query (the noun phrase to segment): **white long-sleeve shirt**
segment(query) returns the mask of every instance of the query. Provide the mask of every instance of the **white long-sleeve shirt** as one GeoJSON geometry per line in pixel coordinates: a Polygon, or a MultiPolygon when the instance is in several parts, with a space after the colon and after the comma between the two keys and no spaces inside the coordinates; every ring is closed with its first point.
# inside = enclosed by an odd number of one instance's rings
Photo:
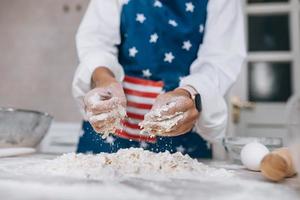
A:
{"type": "MultiPolygon", "coordinates": [[[[197,121],[194,129],[198,133],[205,139],[212,142],[224,137],[227,124],[227,106],[224,99],[224,95],[237,78],[246,54],[244,36],[243,18],[240,0],[209,0],[207,13],[208,12],[203,43],[200,45],[197,57],[190,67],[190,74],[180,81],[180,86],[187,85],[193,86],[201,95],[203,107],[201,115],[197,121]]],[[[80,62],[75,74],[73,82],[73,94],[81,108],[84,108],[83,97],[90,89],[92,72],[99,66],[104,66],[110,69],[118,81],[122,81],[124,77],[124,71],[118,60],[118,52],[117,45],[121,43],[120,28],[120,16],[124,0],[92,0],[79,28],[76,38],[77,49],[80,62]]]]}

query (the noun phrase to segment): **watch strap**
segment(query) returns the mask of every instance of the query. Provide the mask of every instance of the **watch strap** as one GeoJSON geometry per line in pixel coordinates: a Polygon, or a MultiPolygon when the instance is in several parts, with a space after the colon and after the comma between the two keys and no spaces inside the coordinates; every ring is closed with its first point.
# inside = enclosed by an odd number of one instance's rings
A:
{"type": "Polygon", "coordinates": [[[202,103],[201,96],[194,87],[189,85],[184,85],[186,86],[181,86],[180,88],[185,90],[189,92],[193,101],[194,101],[196,109],[199,111],[197,112],[201,112],[202,110],[202,103]]]}

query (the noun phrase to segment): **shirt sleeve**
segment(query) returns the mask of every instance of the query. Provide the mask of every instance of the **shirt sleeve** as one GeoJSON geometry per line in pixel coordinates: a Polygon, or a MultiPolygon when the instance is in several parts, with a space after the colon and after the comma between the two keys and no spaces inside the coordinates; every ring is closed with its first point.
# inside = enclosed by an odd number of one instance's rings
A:
{"type": "Polygon", "coordinates": [[[181,86],[190,85],[198,91],[202,99],[203,109],[201,115],[195,125],[195,131],[201,135],[205,139],[211,142],[217,141],[225,136],[228,114],[224,96],[227,91],[236,80],[246,55],[243,18],[242,9],[240,0],[210,0],[208,6],[208,12],[207,21],[205,27],[205,33],[203,42],[200,46],[197,58],[192,64],[190,68],[190,75],[182,79],[180,83],[181,86]]]}
{"type": "Polygon", "coordinates": [[[84,106],[83,101],[83,96],[90,90],[92,73],[97,67],[101,66],[106,67],[111,70],[118,81],[122,81],[124,77],[124,72],[122,67],[118,61],[118,52],[117,45],[120,44],[120,16],[122,4],[120,0],[91,0],[87,10],[78,30],[76,37],[76,43],[79,60],[79,65],[75,73],[72,86],[73,95],[82,109],[84,106]]]}

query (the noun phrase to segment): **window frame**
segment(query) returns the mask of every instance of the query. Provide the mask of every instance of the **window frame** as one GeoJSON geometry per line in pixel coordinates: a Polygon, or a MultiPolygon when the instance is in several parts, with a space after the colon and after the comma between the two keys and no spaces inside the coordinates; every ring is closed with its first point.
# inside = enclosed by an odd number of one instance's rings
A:
{"type": "Polygon", "coordinates": [[[281,14],[285,14],[289,15],[290,50],[286,51],[253,51],[255,52],[248,51],[248,54],[245,65],[248,70],[249,62],[290,62],[292,67],[292,72],[291,76],[292,82],[292,92],[300,94],[300,0],[290,0],[287,2],[270,2],[262,3],[264,2],[256,3],[250,3],[246,0],[243,1],[245,20],[245,35],[247,39],[246,42],[247,50],[248,48],[248,35],[248,16],[261,16],[268,15],[268,16],[281,14]]]}

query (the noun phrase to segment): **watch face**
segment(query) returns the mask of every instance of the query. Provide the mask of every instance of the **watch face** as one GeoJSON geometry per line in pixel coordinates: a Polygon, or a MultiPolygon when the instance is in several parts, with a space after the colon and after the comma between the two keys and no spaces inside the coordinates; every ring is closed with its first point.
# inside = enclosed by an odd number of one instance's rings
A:
{"type": "Polygon", "coordinates": [[[198,111],[199,112],[203,111],[202,110],[202,105],[201,98],[200,94],[196,94],[195,97],[195,104],[196,108],[198,111]]]}

